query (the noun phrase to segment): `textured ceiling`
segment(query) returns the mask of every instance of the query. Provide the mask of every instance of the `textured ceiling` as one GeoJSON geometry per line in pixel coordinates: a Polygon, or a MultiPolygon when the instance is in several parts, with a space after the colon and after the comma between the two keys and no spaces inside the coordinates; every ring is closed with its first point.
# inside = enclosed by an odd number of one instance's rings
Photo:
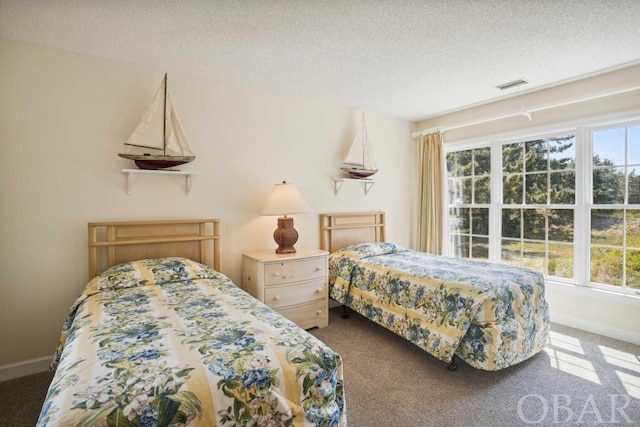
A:
{"type": "Polygon", "coordinates": [[[137,64],[239,85],[262,88],[290,95],[371,111],[409,120],[416,120],[640,62],[640,0],[420,0],[237,0],[93,0],[0,0],[0,37],[73,52],[137,64]],[[530,84],[501,92],[494,86],[520,78],[528,80],[530,84]]]}

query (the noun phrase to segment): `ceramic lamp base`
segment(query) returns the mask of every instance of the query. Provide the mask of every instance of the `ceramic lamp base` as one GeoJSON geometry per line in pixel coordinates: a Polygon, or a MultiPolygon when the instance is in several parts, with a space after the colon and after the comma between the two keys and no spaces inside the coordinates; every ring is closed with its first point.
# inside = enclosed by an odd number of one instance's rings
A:
{"type": "Polygon", "coordinates": [[[280,217],[278,220],[278,227],[274,232],[273,236],[275,241],[278,245],[278,247],[275,252],[279,254],[289,254],[296,253],[294,246],[298,239],[298,233],[293,226],[293,217],[280,217]]]}

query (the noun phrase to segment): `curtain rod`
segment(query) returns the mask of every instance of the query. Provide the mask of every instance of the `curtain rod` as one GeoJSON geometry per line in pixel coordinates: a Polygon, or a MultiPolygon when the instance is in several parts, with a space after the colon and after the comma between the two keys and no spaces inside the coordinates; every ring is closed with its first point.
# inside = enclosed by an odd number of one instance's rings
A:
{"type": "Polygon", "coordinates": [[[416,138],[420,136],[435,133],[443,133],[450,130],[471,126],[518,116],[528,117],[529,121],[533,121],[532,113],[545,110],[597,99],[604,97],[625,93],[640,89],[640,84],[637,83],[632,85],[626,86],[613,90],[606,91],[586,96],[573,98],[563,101],[548,104],[544,104],[537,107],[526,109],[526,108],[519,112],[509,113],[477,120],[444,127],[436,127],[411,133],[412,138],[416,138]]]}

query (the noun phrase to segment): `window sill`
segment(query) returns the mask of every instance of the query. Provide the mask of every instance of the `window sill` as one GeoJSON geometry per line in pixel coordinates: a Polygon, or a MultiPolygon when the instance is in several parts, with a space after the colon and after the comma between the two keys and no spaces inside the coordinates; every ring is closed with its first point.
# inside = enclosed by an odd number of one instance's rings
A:
{"type": "Polygon", "coordinates": [[[545,283],[551,290],[566,293],[579,293],[582,295],[595,298],[602,299],[616,303],[640,307],[640,296],[631,294],[615,292],[587,286],[582,286],[561,282],[549,280],[546,280],[545,283]]]}

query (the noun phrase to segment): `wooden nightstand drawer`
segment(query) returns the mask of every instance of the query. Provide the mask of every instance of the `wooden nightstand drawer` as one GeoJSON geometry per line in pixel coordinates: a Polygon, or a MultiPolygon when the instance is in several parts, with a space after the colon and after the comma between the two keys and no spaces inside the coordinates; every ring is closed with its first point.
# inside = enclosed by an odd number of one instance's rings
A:
{"type": "Polygon", "coordinates": [[[242,280],[243,288],[256,298],[285,316],[303,328],[323,327],[328,325],[328,252],[315,249],[298,249],[297,253],[288,255],[277,254],[272,251],[264,251],[243,253],[242,280]]]}
{"type": "Polygon", "coordinates": [[[324,257],[318,257],[305,260],[270,263],[265,264],[265,284],[270,285],[287,283],[325,277],[325,265],[326,261],[324,257]]]}
{"type": "Polygon", "coordinates": [[[327,289],[324,277],[313,281],[295,284],[296,285],[274,286],[270,286],[265,289],[265,303],[273,308],[278,308],[306,303],[316,300],[321,300],[326,298],[327,289]]]}
{"type": "Polygon", "coordinates": [[[307,329],[314,327],[324,327],[328,325],[327,300],[322,301],[293,308],[278,310],[281,314],[301,327],[307,329]]]}

